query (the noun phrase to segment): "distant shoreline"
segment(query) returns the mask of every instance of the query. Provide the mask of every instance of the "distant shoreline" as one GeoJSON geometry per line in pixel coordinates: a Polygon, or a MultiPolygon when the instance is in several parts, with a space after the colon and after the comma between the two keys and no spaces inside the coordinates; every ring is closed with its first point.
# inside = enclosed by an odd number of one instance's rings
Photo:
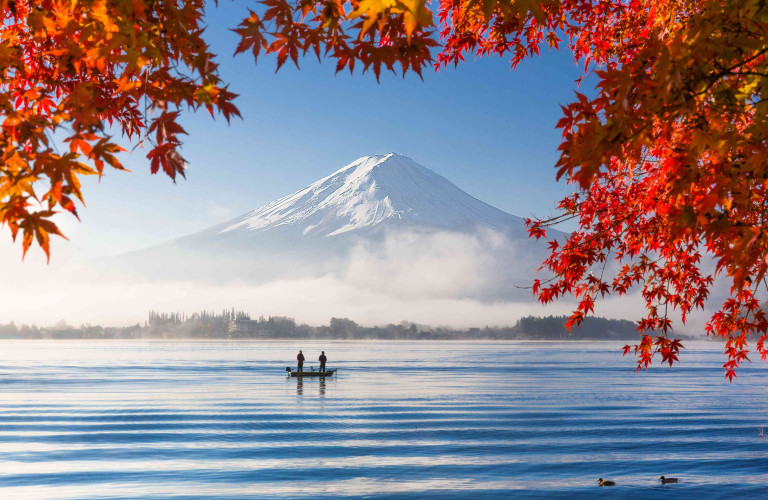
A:
{"type": "MultiPolygon", "coordinates": [[[[637,341],[640,335],[634,322],[596,317],[585,318],[581,325],[569,331],[565,329],[567,316],[523,317],[510,327],[491,327],[459,328],[426,326],[408,322],[370,327],[362,326],[347,318],[332,318],[329,325],[313,326],[297,323],[292,318],[275,317],[252,319],[245,313],[228,310],[221,313],[203,312],[188,316],[183,314],[150,312],[146,323],[123,327],[105,327],[98,325],[83,325],[76,327],[60,323],[52,327],[39,327],[31,325],[0,324],[0,339],[17,340],[101,340],[279,340],[283,341],[300,340],[314,341],[341,340],[477,341],[637,341]]],[[[675,333],[676,337],[688,341],[698,338],[675,333]]]]}

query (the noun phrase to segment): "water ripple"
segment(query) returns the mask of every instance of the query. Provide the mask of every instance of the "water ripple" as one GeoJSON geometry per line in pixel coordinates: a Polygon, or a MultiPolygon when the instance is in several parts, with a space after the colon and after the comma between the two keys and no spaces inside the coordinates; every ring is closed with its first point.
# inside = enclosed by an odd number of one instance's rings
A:
{"type": "Polygon", "coordinates": [[[720,350],[711,344],[689,344],[684,364],[672,370],[657,369],[638,376],[612,343],[499,343],[351,342],[303,343],[304,352],[327,350],[339,369],[338,378],[295,380],[281,373],[298,346],[283,342],[2,342],[4,357],[0,370],[0,499],[172,498],[422,498],[459,499],[492,498],[673,498],[764,497],[768,443],[760,434],[768,420],[764,365],[748,365],[733,386],[722,381],[720,350]],[[613,478],[619,485],[610,489],[596,487],[597,476],[613,478]],[[680,477],[679,485],[659,485],[659,474],[680,477]]]}

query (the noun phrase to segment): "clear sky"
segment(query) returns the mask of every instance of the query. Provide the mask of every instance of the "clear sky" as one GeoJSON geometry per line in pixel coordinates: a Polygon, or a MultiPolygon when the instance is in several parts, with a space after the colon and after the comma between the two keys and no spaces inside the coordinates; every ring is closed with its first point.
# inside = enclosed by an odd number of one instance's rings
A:
{"type": "Polygon", "coordinates": [[[495,58],[472,61],[453,69],[425,73],[423,82],[416,76],[384,75],[378,85],[372,73],[334,75],[333,60],[319,64],[314,57],[303,58],[301,71],[288,64],[276,75],[274,58],[262,56],[257,66],[250,54],[232,57],[238,37],[231,31],[247,13],[252,2],[224,1],[209,11],[209,34],[224,78],[240,97],[235,101],[245,119],[235,119],[229,126],[221,117],[214,121],[206,112],[185,113],[182,123],[189,133],[182,152],[190,163],[188,178],[175,185],[165,176],[150,176],[146,152],[138,149],[125,160],[133,174],[110,172],[99,182],[87,181],[85,192],[87,207],[81,209],[82,224],[70,217],[63,226],[71,240],[68,250],[87,258],[120,253],[185,235],[246,212],[303,187],[363,155],[397,151],[444,176],[479,199],[515,215],[546,214],[568,189],[563,183],[556,183],[554,167],[560,135],[554,126],[561,114],[560,106],[573,99],[574,81],[581,73],[568,52],[545,52],[511,72],[508,60],[495,58]]]}

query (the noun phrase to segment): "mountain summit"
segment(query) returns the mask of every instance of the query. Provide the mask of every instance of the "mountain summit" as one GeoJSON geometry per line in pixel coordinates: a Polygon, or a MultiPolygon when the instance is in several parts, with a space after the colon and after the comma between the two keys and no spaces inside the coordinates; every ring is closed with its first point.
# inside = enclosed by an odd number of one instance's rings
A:
{"type": "Polygon", "coordinates": [[[360,158],[330,175],[295,193],[272,202],[234,220],[221,230],[222,233],[241,230],[264,232],[283,226],[293,226],[306,236],[334,236],[373,228],[386,223],[395,223],[464,231],[482,226],[500,230],[522,225],[523,221],[474,198],[443,177],[405,156],[390,152],[386,155],[373,155],[360,158]]]}

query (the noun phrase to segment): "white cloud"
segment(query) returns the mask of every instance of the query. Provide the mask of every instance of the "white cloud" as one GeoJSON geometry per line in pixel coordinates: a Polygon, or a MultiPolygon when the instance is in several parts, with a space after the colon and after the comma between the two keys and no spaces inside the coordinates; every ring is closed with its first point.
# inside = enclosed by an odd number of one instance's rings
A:
{"type": "Polygon", "coordinates": [[[350,285],[361,289],[376,290],[395,297],[408,298],[452,298],[485,295],[497,295],[498,287],[508,288],[520,275],[514,272],[516,266],[531,268],[525,260],[517,255],[515,245],[501,234],[491,231],[483,231],[473,235],[451,232],[424,234],[412,231],[392,233],[380,244],[368,242],[357,245],[352,251],[343,272],[343,280],[350,285]]]}
{"type": "MultiPolygon", "coordinates": [[[[219,285],[191,281],[158,283],[135,279],[125,280],[98,273],[79,258],[74,247],[64,242],[56,243],[50,266],[38,249],[34,249],[24,264],[20,263],[20,245],[11,245],[7,238],[0,243],[0,323],[11,321],[48,325],[64,319],[73,324],[85,322],[113,325],[125,325],[143,321],[148,310],[195,312],[202,309],[215,310],[234,307],[255,315],[286,315],[311,324],[326,324],[331,317],[348,317],[367,326],[407,320],[425,324],[463,327],[513,325],[521,316],[570,314],[573,302],[560,302],[546,308],[533,301],[529,291],[514,290],[514,285],[529,283],[521,269],[528,273],[543,256],[530,254],[530,249],[514,243],[497,233],[487,231],[472,236],[448,232],[427,234],[408,232],[391,235],[378,243],[369,242],[355,247],[338,272],[315,276],[295,276],[258,284],[235,281],[219,285]]],[[[596,314],[613,318],[638,320],[644,313],[644,305],[637,292],[629,296],[609,298],[598,302],[596,314]]]]}

